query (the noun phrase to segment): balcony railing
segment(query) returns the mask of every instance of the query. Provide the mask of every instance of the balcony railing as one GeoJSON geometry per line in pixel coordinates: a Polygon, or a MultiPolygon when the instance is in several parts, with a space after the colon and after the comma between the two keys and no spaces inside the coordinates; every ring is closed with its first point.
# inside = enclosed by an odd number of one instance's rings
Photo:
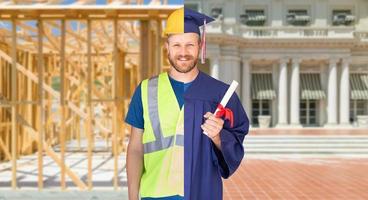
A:
{"type": "Polygon", "coordinates": [[[260,27],[258,28],[240,28],[239,33],[244,37],[256,37],[254,38],[261,37],[285,38],[354,38],[354,28],[323,28],[301,27],[297,27],[299,28],[293,27],[260,27]]]}
{"type": "Polygon", "coordinates": [[[244,38],[279,38],[283,39],[294,38],[309,38],[344,39],[354,39],[354,38],[366,41],[368,41],[368,31],[363,31],[357,32],[354,27],[253,27],[238,25],[231,25],[225,24],[221,22],[212,22],[208,27],[208,33],[227,34],[240,36],[244,38]]]}

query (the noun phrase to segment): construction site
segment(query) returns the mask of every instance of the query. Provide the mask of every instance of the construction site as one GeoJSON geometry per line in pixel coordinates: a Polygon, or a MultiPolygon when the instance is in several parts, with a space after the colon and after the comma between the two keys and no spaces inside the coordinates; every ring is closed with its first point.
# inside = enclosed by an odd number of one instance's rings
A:
{"type": "Polygon", "coordinates": [[[97,188],[117,190],[126,184],[125,165],[125,155],[130,127],[125,125],[124,120],[132,93],[141,80],[168,69],[168,64],[164,57],[165,51],[162,47],[163,40],[161,31],[166,19],[170,13],[181,5],[168,5],[167,1],[154,0],[150,1],[112,0],[103,1],[87,0],[68,1],[56,0],[2,0],[0,4],[0,183],[1,189],[28,190],[41,190],[45,189],[89,191],[97,188]]]}

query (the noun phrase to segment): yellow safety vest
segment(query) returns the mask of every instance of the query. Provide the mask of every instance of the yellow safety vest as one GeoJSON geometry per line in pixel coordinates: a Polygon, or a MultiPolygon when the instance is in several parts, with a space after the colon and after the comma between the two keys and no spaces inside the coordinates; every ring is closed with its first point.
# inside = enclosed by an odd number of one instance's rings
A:
{"type": "Polygon", "coordinates": [[[177,195],[184,196],[184,105],[181,110],[172,87],[167,73],[163,73],[158,76],[144,80],[141,84],[144,124],[143,142],[144,148],[144,167],[140,185],[140,191],[141,197],[160,197],[177,195]]]}

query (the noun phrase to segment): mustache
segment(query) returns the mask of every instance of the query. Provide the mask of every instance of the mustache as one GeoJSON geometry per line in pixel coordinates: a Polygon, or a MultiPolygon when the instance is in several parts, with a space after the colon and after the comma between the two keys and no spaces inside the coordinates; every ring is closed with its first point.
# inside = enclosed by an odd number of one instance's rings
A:
{"type": "Polygon", "coordinates": [[[185,56],[180,55],[175,57],[177,59],[182,59],[183,58],[188,60],[191,59],[191,60],[195,58],[194,57],[190,55],[183,55],[185,56]]]}

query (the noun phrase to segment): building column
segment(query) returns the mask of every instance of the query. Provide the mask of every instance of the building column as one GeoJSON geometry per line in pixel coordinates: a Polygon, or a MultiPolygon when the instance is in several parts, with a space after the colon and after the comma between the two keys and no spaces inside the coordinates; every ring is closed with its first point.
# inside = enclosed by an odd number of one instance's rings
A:
{"type": "MultiPolygon", "coordinates": [[[[276,93],[278,93],[278,86],[279,68],[279,63],[276,62],[272,64],[272,80],[273,88],[274,88],[276,93]]],[[[272,127],[275,127],[277,125],[278,121],[277,112],[278,114],[278,101],[277,96],[279,95],[276,95],[276,99],[273,99],[272,102],[272,118],[271,116],[272,122],[272,127]]]]}
{"type": "MultiPolygon", "coordinates": [[[[235,56],[230,56],[226,55],[221,57],[221,67],[219,76],[220,80],[230,85],[232,82],[234,80],[241,84],[241,80],[240,63],[241,59],[239,57],[235,56]]],[[[237,87],[236,91],[239,97],[241,97],[241,92],[240,87],[237,87]]]]}
{"type": "Polygon", "coordinates": [[[213,44],[207,44],[207,57],[209,58],[210,62],[209,61],[210,67],[209,66],[210,76],[216,79],[220,80],[220,68],[221,62],[220,57],[220,49],[219,45],[213,44]]]}
{"type": "Polygon", "coordinates": [[[216,79],[219,79],[219,68],[220,62],[218,57],[214,58],[210,58],[210,76],[211,76],[216,79]]]}
{"type": "Polygon", "coordinates": [[[339,109],[340,125],[346,126],[350,126],[349,120],[350,111],[349,113],[350,106],[350,102],[349,87],[349,69],[350,59],[348,58],[342,60],[341,72],[340,83],[340,94],[339,109]]]}
{"type": "Polygon", "coordinates": [[[252,115],[251,102],[251,71],[250,58],[243,58],[242,61],[243,66],[242,75],[242,83],[241,87],[242,91],[242,103],[245,108],[245,110],[249,119],[249,123],[251,124],[252,115]]]}
{"type": "Polygon", "coordinates": [[[328,83],[327,81],[327,124],[324,126],[335,126],[337,123],[337,67],[338,59],[334,58],[329,60],[328,83]]]}
{"type": "Polygon", "coordinates": [[[279,73],[278,84],[279,88],[278,93],[278,123],[276,127],[288,126],[287,125],[287,98],[288,100],[287,93],[287,79],[288,81],[287,72],[287,67],[288,59],[287,59],[283,58],[285,59],[280,59],[280,64],[279,73]]]}
{"type": "Polygon", "coordinates": [[[300,85],[300,65],[301,59],[299,58],[295,58],[297,59],[292,59],[292,70],[291,74],[290,93],[290,118],[290,122],[291,126],[296,127],[301,127],[300,122],[300,85]]]}
{"type": "MultiPolygon", "coordinates": [[[[230,85],[233,80],[234,80],[241,84],[241,73],[240,69],[241,61],[238,48],[233,46],[222,46],[221,49],[220,71],[219,76],[220,80],[230,85]]],[[[241,97],[241,91],[240,87],[237,87],[236,91],[239,97],[241,97]]]]}

